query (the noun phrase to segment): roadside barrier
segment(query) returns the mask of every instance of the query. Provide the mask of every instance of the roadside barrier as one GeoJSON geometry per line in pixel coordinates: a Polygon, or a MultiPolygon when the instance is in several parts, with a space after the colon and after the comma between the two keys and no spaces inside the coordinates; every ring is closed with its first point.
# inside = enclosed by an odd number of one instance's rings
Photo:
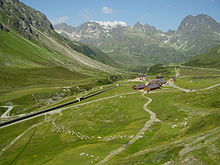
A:
{"type": "Polygon", "coordinates": [[[47,112],[55,110],[63,107],[69,105],[85,100],[89,98],[105,92],[115,88],[119,86],[120,85],[117,85],[113,86],[109,88],[105,89],[90,95],[76,99],[76,100],[69,102],[53,107],[40,111],[36,112],[20,117],[14,119],[1,123],[0,124],[0,128],[4,126],[11,125],[9,124],[15,123],[19,121],[20,121],[33,117],[38,116],[42,114],[47,113],[47,112]]]}

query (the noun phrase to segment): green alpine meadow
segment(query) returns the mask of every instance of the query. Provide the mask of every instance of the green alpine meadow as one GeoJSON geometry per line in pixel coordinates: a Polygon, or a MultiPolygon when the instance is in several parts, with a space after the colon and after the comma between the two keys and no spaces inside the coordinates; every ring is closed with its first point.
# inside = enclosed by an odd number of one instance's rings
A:
{"type": "Polygon", "coordinates": [[[192,1],[188,0],[182,2],[175,0],[166,3],[162,0],[155,1],[93,0],[70,1],[46,0],[0,0],[0,165],[219,165],[220,159],[220,16],[219,12],[220,6],[219,0],[192,1]]]}

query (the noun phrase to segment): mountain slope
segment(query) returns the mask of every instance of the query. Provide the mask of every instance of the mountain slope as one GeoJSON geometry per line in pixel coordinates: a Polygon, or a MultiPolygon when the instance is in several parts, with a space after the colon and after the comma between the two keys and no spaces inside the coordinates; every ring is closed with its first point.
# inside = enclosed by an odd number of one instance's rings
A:
{"type": "Polygon", "coordinates": [[[167,42],[171,45],[172,45],[180,50],[184,51],[186,55],[190,56],[192,55],[196,55],[200,53],[204,52],[216,46],[220,43],[220,24],[215,21],[214,19],[207,15],[202,14],[198,14],[200,15],[194,16],[190,15],[184,18],[177,30],[175,34],[170,37],[170,40],[167,42]]]}
{"type": "Polygon", "coordinates": [[[76,69],[80,66],[88,69],[89,68],[106,72],[114,72],[114,69],[89,58],[79,52],[74,50],[70,47],[70,43],[71,45],[75,44],[60,36],[54,30],[53,26],[48,20],[45,15],[31,8],[26,6],[22,3],[16,0],[2,0],[1,7],[0,11],[2,15],[0,19],[1,24],[4,28],[11,29],[11,32],[16,31],[24,37],[28,39],[32,42],[39,46],[44,47],[54,54],[58,54],[62,59],[56,59],[56,56],[50,58],[56,60],[57,65],[62,65],[71,69],[76,69]]]}
{"type": "Polygon", "coordinates": [[[67,38],[66,42],[68,42],[68,44],[72,49],[85,55],[91,58],[104,64],[109,65],[115,67],[119,67],[119,64],[116,62],[110,57],[105,53],[103,52],[99,49],[91,45],[87,45],[79,42],[73,41],[69,42],[67,38]]]}
{"type": "MultiPolygon", "coordinates": [[[[56,103],[69,96],[73,99],[79,92],[81,96],[86,91],[100,85],[104,85],[111,84],[119,78],[122,72],[119,70],[94,60],[96,59],[96,55],[101,59],[102,55],[99,51],[88,46],[77,42],[73,42],[61,36],[55,32],[52,25],[43,14],[29,7],[28,7],[16,0],[1,0],[0,3],[0,83],[0,106],[11,105],[15,105],[12,114],[23,114],[35,111],[39,111],[40,108],[56,103]]],[[[103,57],[103,62],[110,62],[115,63],[110,59],[103,57]]]]}
{"type": "Polygon", "coordinates": [[[204,53],[193,57],[185,63],[183,64],[187,66],[199,67],[212,68],[216,68],[220,69],[220,45],[218,45],[218,46],[204,53]]]}
{"type": "Polygon", "coordinates": [[[91,48],[88,46],[77,42],[73,42],[63,37],[56,33],[52,25],[42,13],[24,5],[24,4],[16,0],[1,0],[0,17],[0,76],[1,74],[0,83],[0,90],[14,90],[19,88],[37,86],[66,86],[74,84],[86,83],[88,84],[92,83],[95,84],[97,80],[106,79],[113,74],[120,74],[120,71],[102,63],[109,63],[113,65],[116,65],[114,61],[110,58],[105,57],[104,53],[101,52],[95,48],[91,48]],[[101,63],[96,61],[96,59],[102,59],[101,63]]]}
{"type": "Polygon", "coordinates": [[[122,22],[87,22],[77,27],[72,27],[66,24],[59,24],[55,26],[57,32],[75,41],[79,41],[88,44],[95,45],[115,60],[127,67],[141,65],[150,65],[159,63],[166,64],[176,62],[180,62],[186,60],[188,56],[196,55],[196,54],[204,52],[220,43],[220,24],[210,17],[203,14],[195,16],[189,16],[185,17],[176,31],[169,31],[165,33],[152,26],[138,22],[133,26],[129,26],[122,22]]]}
{"type": "Polygon", "coordinates": [[[71,28],[71,30],[66,31],[67,28],[69,28],[69,25],[63,24],[59,24],[55,26],[56,31],[62,35],[70,37],[70,39],[97,46],[99,48],[115,60],[121,64],[126,67],[142,65],[151,65],[155,63],[164,63],[177,62],[181,61],[185,58],[183,54],[179,52],[174,48],[166,44],[163,40],[165,35],[164,33],[149,25],[145,25],[138,23],[133,27],[128,26],[122,22],[87,22],[75,28],[71,28]]]}

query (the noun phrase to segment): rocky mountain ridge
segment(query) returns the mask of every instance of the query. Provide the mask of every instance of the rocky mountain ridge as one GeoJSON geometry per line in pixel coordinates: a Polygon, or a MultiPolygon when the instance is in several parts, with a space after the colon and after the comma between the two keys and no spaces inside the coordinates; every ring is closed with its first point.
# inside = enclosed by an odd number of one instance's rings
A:
{"type": "Polygon", "coordinates": [[[65,24],[54,25],[57,32],[73,40],[79,41],[88,44],[95,45],[110,56],[115,60],[126,65],[149,65],[157,63],[161,63],[165,64],[175,62],[180,62],[185,60],[188,56],[192,56],[203,52],[219,44],[220,42],[220,24],[208,15],[200,14],[196,16],[190,15],[184,18],[177,30],[170,30],[167,32],[163,32],[155,27],[150,25],[138,22],[133,26],[129,26],[124,23],[124,26],[109,26],[109,28],[104,27],[100,22],[87,22],[77,27],[71,28],[71,32],[64,29],[68,26],[65,24]]]}

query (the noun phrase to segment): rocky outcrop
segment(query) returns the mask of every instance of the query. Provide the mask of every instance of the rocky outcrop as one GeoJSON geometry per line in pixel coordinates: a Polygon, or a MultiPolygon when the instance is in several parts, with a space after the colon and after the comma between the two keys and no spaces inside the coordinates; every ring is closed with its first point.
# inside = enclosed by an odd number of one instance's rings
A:
{"type": "Polygon", "coordinates": [[[15,30],[27,38],[32,38],[33,36],[35,37],[38,35],[34,33],[32,26],[43,32],[50,33],[54,31],[54,29],[52,25],[45,15],[40,12],[25,5],[17,0],[1,0],[0,5],[1,6],[0,11],[3,14],[0,18],[0,22],[2,22],[11,28],[15,30]]]}

